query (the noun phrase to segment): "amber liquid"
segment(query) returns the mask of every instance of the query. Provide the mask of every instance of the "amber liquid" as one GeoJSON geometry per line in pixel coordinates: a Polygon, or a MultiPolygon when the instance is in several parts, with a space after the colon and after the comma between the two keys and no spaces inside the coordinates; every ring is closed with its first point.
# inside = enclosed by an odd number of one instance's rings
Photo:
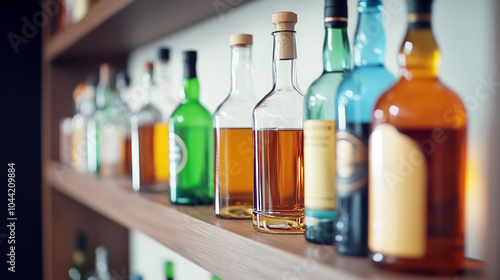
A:
{"type": "Polygon", "coordinates": [[[464,208],[465,146],[466,132],[464,127],[459,129],[439,129],[439,138],[436,139],[434,129],[399,129],[399,131],[413,139],[421,147],[427,163],[427,215],[426,254],[420,259],[408,259],[396,257],[392,261],[390,256],[385,256],[385,261],[380,262],[382,267],[386,262],[395,270],[436,273],[447,273],[459,271],[463,267],[464,261],[464,208]]]}
{"type": "Polygon", "coordinates": [[[125,139],[125,143],[124,147],[125,151],[124,150],[125,160],[125,174],[127,175],[131,175],[132,173],[132,155],[131,144],[131,140],[130,136],[127,136],[125,139]]]}
{"type": "Polygon", "coordinates": [[[255,175],[253,223],[255,228],[259,231],[271,233],[304,233],[304,201],[303,146],[303,130],[257,130],[254,134],[254,149],[255,153],[254,168],[255,175]]]}
{"type": "Polygon", "coordinates": [[[164,123],[156,123],[140,126],[138,127],[139,149],[140,183],[141,190],[166,190],[168,185],[169,177],[168,138],[168,124],[164,123]]]}
{"type": "Polygon", "coordinates": [[[253,167],[252,132],[252,128],[224,128],[214,131],[215,155],[215,212],[218,218],[251,218],[253,206],[253,167]]]}

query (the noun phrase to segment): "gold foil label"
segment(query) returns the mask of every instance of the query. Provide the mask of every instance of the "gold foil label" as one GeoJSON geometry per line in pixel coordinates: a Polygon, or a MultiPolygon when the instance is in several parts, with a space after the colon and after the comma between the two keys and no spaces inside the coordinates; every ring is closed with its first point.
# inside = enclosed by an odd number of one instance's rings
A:
{"type": "Polygon", "coordinates": [[[368,180],[368,150],[365,144],[355,136],[350,133],[343,131],[339,131],[336,135],[336,190],[339,192],[350,192],[358,190],[367,184],[368,180]]]}
{"type": "Polygon", "coordinates": [[[369,212],[369,238],[368,243],[370,251],[403,258],[422,258],[426,253],[427,201],[427,165],[425,157],[418,144],[411,138],[401,133],[392,125],[383,124],[377,126],[370,137],[369,212]]]}
{"type": "Polygon", "coordinates": [[[335,121],[321,120],[306,120],[303,127],[304,135],[304,169],[305,207],[308,208],[331,210],[335,209],[335,125],[335,121]]]}

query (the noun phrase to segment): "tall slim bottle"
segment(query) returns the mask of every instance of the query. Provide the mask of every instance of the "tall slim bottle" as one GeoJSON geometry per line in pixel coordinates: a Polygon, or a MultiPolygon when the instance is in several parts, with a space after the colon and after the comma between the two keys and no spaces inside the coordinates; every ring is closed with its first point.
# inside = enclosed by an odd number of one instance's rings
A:
{"type": "Polygon", "coordinates": [[[305,98],[304,117],[304,177],[305,211],[305,236],[308,241],[321,244],[334,244],[334,222],[336,218],[335,177],[335,126],[336,112],[334,104],[338,87],[350,67],[350,52],[347,34],[347,0],[325,0],[325,37],[323,51],[323,73],[310,87],[305,98]]]}
{"type": "Polygon", "coordinates": [[[116,77],[117,102],[118,112],[120,116],[124,116],[125,122],[124,145],[122,145],[124,149],[123,153],[124,155],[123,173],[127,175],[132,175],[132,166],[131,143],[131,131],[130,116],[132,112],[129,103],[130,78],[125,72],[119,72],[116,77]]]}
{"type": "Polygon", "coordinates": [[[123,146],[125,144],[123,140],[125,135],[125,119],[120,116],[116,106],[114,94],[110,84],[111,70],[108,64],[102,63],[100,69],[99,83],[96,92],[96,98],[97,110],[95,114],[97,125],[97,159],[98,173],[103,176],[114,176],[122,174],[124,161],[123,146]]]}
{"type": "Polygon", "coordinates": [[[272,21],[276,29],[272,34],[274,38],[273,51],[273,75],[274,85],[270,93],[265,96],[254,109],[253,116],[254,158],[254,190],[253,223],[256,230],[269,233],[304,233],[304,224],[303,149],[303,119],[304,97],[297,85],[296,74],[296,61],[295,26],[297,22],[297,15],[292,12],[279,12],[272,15],[272,21]]]}
{"type": "Polygon", "coordinates": [[[152,77],[153,71],[153,62],[145,62],[142,80],[145,99],[145,104],[141,109],[130,116],[131,131],[132,183],[134,190],[139,191],[166,191],[168,186],[169,177],[168,154],[168,124],[164,120],[160,110],[153,105],[151,101],[152,92],[155,87],[152,77]]]}
{"type": "Polygon", "coordinates": [[[154,70],[154,80],[156,84],[157,99],[159,106],[160,111],[162,112],[164,116],[168,119],[179,104],[178,95],[177,91],[173,89],[171,75],[170,50],[167,48],[160,48],[158,52],[158,59],[155,63],[154,70]]]}
{"type": "Polygon", "coordinates": [[[214,130],[215,186],[215,215],[220,218],[251,218],[253,206],[253,158],[252,135],[252,113],[256,103],[253,84],[251,59],[253,36],[246,34],[234,34],[230,36],[231,52],[231,87],[230,94],[215,111],[213,124],[214,130]]]}
{"type": "Polygon", "coordinates": [[[184,78],[183,85],[184,89],[181,95],[181,103],[173,113],[169,120],[170,177],[170,198],[172,203],[181,204],[200,205],[213,203],[214,188],[213,187],[213,142],[212,119],[210,112],[202,106],[199,100],[199,84],[196,72],[197,51],[186,51],[183,53],[184,69],[184,78]]]}
{"type": "Polygon", "coordinates": [[[336,143],[337,148],[336,161],[336,185],[338,218],[335,225],[336,232],[335,237],[337,251],[342,254],[362,256],[367,256],[368,198],[368,142],[370,131],[371,113],[378,97],[394,83],[396,79],[384,68],[385,48],[385,35],[382,20],[382,0],[360,0],[358,5],[359,19],[354,44],[354,68],[340,84],[336,102],[337,112],[336,143]]]}
{"type": "Polygon", "coordinates": [[[431,30],[431,12],[432,0],[408,0],[408,13],[409,27],[399,57],[402,75],[400,80],[380,97],[373,111],[373,129],[370,137],[369,232],[368,244],[373,262],[379,266],[394,270],[431,273],[456,273],[464,267],[464,182],[467,116],[465,107],[457,95],[440,82],[438,75],[440,55],[431,30]]]}

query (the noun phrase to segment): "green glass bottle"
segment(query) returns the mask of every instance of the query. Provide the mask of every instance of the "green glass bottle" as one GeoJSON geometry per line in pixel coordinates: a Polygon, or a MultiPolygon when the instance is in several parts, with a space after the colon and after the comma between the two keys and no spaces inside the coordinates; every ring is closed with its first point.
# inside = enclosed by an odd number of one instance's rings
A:
{"type": "Polygon", "coordinates": [[[196,73],[196,65],[197,55],[196,51],[186,51],[183,53],[184,69],[184,77],[183,86],[184,90],[181,94],[181,103],[172,114],[169,121],[170,198],[172,203],[180,204],[199,205],[213,204],[214,187],[213,182],[213,143],[212,120],[210,112],[199,103],[199,84],[196,73]]]}
{"type": "Polygon", "coordinates": [[[347,34],[347,0],[325,0],[325,38],[323,52],[323,62],[324,70],[322,74],[309,88],[305,99],[304,138],[304,161],[305,225],[306,229],[305,236],[308,241],[321,244],[334,244],[334,235],[333,230],[336,217],[335,176],[335,129],[336,111],[334,106],[337,90],[339,85],[350,68],[350,51],[347,34]]]}
{"type": "Polygon", "coordinates": [[[174,280],[174,266],[172,262],[166,262],[165,267],[165,279],[168,280],[174,280]]]}

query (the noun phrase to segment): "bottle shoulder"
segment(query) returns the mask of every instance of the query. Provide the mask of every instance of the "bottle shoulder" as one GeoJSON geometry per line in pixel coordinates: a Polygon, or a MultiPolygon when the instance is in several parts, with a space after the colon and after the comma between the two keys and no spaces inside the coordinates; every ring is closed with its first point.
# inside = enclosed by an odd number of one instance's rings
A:
{"type": "Polygon", "coordinates": [[[181,103],[174,111],[170,117],[170,121],[182,123],[187,123],[191,122],[204,123],[208,122],[211,126],[212,121],[212,117],[210,112],[199,102],[188,102],[183,104],[181,103]]]}
{"type": "Polygon", "coordinates": [[[337,92],[336,90],[346,76],[347,72],[325,72],[319,77],[314,81],[308,89],[306,95],[306,99],[311,99],[311,98],[324,100],[329,99],[333,99],[337,92]]]}
{"type": "Polygon", "coordinates": [[[381,95],[376,104],[373,115],[374,121],[391,123],[402,126],[457,127],[465,126],[467,122],[467,113],[464,104],[459,96],[436,78],[432,79],[407,80],[402,78],[391,88],[381,95]]]}

